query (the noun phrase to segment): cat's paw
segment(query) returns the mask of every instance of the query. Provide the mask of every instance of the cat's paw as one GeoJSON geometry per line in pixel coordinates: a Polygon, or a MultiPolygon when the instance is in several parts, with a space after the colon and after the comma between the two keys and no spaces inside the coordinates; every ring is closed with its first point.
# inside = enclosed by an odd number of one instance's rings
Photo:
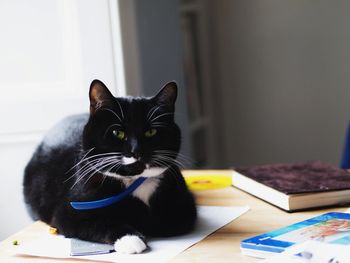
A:
{"type": "Polygon", "coordinates": [[[143,252],[147,247],[146,243],[138,236],[136,235],[125,235],[116,241],[114,244],[115,251],[119,253],[130,254],[135,254],[143,252]]]}

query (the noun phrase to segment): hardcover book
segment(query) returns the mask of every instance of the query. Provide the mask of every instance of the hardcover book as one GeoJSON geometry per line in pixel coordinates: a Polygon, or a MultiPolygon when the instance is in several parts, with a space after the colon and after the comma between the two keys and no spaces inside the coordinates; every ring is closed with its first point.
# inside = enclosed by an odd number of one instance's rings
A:
{"type": "Polygon", "coordinates": [[[287,164],[276,164],[234,169],[233,176],[233,185],[255,196],[287,211],[293,211],[324,206],[339,205],[350,203],[350,175],[349,171],[338,168],[334,166],[317,161],[304,162],[287,164]]]}
{"type": "Polygon", "coordinates": [[[286,249],[294,245],[303,243],[310,240],[321,241],[327,243],[333,244],[350,245],[350,214],[345,213],[331,212],[279,229],[253,237],[241,241],[241,248],[242,254],[247,255],[264,258],[270,255],[282,252],[286,249]]]}

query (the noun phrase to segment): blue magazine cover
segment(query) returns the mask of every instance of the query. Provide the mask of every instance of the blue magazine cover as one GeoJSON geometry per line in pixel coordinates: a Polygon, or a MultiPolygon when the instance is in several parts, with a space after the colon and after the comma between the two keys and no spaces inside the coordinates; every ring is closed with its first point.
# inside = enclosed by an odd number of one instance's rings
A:
{"type": "MultiPolygon", "coordinates": [[[[287,248],[293,245],[301,243],[310,240],[315,240],[335,244],[350,245],[350,214],[334,212],[330,212],[295,224],[257,236],[246,239],[241,241],[241,246],[242,252],[247,251],[267,252],[267,254],[284,252],[283,251],[287,248]]],[[[253,255],[255,253],[244,253],[253,255]]]]}

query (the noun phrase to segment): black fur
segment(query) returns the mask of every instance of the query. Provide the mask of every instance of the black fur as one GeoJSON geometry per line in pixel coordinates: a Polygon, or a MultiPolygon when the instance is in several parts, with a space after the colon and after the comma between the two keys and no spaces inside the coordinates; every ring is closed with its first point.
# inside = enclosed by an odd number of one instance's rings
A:
{"type": "Polygon", "coordinates": [[[33,218],[41,220],[58,229],[64,236],[105,243],[113,243],[122,236],[129,234],[137,235],[142,238],[146,236],[172,236],[187,233],[193,228],[196,217],[196,210],[193,197],[188,190],[175,160],[180,146],[180,130],[174,122],[174,105],[177,93],[176,83],[169,83],[155,96],[151,98],[114,98],[102,82],[96,80],[91,83],[90,94],[90,115],[80,115],[70,117],[52,129],[38,147],[25,170],[24,183],[24,197],[33,218]],[[75,210],[70,206],[69,201],[91,201],[113,196],[125,189],[124,180],[104,175],[108,171],[119,174],[121,178],[135,178],[145,170],[147,163],[152,167],[163,167],[167,168],[163,174],[159,176],[159,185],[151,196],[148,204],[131,195],[120,202],[107,207],[91,210],[75,210]],[[85,168],[90,168],[95,158],[90,156],[112,152],[118,152],[127,157],[141,158],[137,162],[126,165],[100,167],[89,171],[81,178],[85,168]],[[156,135],[149,137],[145,137],[145,131],[156,128],[156,135]],[[124,131],[124,139],[116,137],[118,130],[124,131]],[[147,119],[157,118],[152,122],[147,119]]]}

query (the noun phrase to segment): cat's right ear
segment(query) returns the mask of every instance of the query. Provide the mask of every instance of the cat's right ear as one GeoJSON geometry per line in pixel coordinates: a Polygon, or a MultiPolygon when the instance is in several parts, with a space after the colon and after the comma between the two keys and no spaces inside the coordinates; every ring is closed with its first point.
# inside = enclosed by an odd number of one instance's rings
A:
{"type": "Polygon", "coordinates": [[[173,108],[177,97],[177,86],[176,82],[173,81],[168,83],[158,92],[159,93],[152,98],[160,105],[168,106],[173,108]]]}
{"type": "Polygon", "coordinates": [[[95,113],[95,111],[103,105],[106,104],[110,103],[115,99],[104,83],[99,80],[95,79],[96,80],[93,80],[90,86],[89,94],[90,102],[90,112],[91,114],[95,113]]]}

